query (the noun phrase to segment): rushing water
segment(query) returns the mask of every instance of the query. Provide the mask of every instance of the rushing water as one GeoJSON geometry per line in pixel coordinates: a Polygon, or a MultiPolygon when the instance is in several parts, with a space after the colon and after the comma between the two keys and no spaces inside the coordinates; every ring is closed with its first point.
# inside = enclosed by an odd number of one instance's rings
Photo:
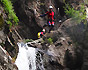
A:
{"type": "Polygon", "coordinates": [[[42,60],[41,54],[35,48],[32,47],[28,47],[28,45],[23,43],[18,43],[18,46],[19,46],[19,52],[17,58],[15,62],[16,65],[17,65],[18,68],[18,70],[38,70],[39,69],[39,70],[45,70],[43,66],[43,60],[42,60]],[[35,55],[40,54],[38,56],[35,55]],[[37,59],[37,58],[39,58],[37,59]],[[39,59],[39,60],[38,60],[39,59]]]}

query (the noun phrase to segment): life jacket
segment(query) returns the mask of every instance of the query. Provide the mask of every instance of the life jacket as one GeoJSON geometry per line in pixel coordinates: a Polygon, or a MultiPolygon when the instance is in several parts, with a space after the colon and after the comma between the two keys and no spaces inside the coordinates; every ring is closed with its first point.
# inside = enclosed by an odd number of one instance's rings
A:
{"type": "Polygon", "coordinates": [[[41,32],[41,35],[44,35],[44,32],[41,32]]]}
{"type": "Polygon", "coordinates": [[[54,20],[54,12],[52,12],[54,11],[50,12],[49,11],[45,13],[48,15],[48,19],[50,20],[54,20]]]}
{"type": "Polygon", "coordinates": [[[38,38],[42,38],[40,37],[44,35],[44,32],[38,32],[38,38]]]}
{"type": "Polygon", "coordinates": [[[39,31],[37,36],[38,36],[39,39],[40,37],[40,33],[39,31]]]}

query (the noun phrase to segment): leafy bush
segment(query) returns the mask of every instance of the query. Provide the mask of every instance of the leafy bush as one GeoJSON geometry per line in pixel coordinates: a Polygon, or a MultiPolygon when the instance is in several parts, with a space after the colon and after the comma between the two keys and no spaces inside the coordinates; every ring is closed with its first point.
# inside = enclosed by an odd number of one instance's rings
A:
{"type": "Polygon", "coordinates": [[[86,15],[85,8],[83,4],[81,4],[81,6],[79,10],[73,8],[68,4],[65,3],[65,7],[64,7],[66,15],[68,15],[69,18],[73,18],[71,19],[78,23],[80,23],[80,22],[85,20],[86,22],[85,18],[86,20],[86,15]]]}
{"type": "Polygon", "coordinates": [[[40,5],[44,6],[46,4],[44,3],[40,3],[40,5]]]}
{"type": "Polygon", "coordinates": [[[3,3],[6,13],[8,13],[8,19],[6,21],[8,25],[9,23],[10,27],[14,24],[15,25],[17,25],[19,21],[18,17],[17,17],[15,12],[14,11],[12,4],[10,0],[1,0],[2,4],[3,3]]]}
{"type": "Polygon", "coordinates": [[[25,42],[32,42],[34,40],[30,39],[26,39],[25,42]]]}
{"type": "Polygon", "coordinates": [[[48,38],[47,41],[50,45],[51,44],[53,43],[53,39],[52,38],[48,38]]]}

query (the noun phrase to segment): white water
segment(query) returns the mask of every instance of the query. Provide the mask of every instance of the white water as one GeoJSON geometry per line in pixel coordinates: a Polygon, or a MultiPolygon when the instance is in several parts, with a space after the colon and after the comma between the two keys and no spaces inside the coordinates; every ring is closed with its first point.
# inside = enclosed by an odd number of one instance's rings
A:
{"type": "Polygon", "coordinates": [[[18,43],[19,48],[19,52],[16,60],[15,62],[16,66],[17,64],[18,70],[37,70],[39,67],[39,70],[45,70],[43,66],[43,62],[41,54],[39,53],[39,56],[36,56],[38,53],[38,52],[35,48],[31,47],[28,47],[28,45],[23,43],[18,43]],[[37,59],[37,57],[39,57],[40,60],[37,59]]]}
{"type": "Polygon", "coordinates": [[[31,47],[28,47],[28,45],[23,43],[18,43],[19,48],[19,52],[16,60],[15,62],[16,66],[17,64],[18,70],[36,70],[36,49],[31,47]]]}

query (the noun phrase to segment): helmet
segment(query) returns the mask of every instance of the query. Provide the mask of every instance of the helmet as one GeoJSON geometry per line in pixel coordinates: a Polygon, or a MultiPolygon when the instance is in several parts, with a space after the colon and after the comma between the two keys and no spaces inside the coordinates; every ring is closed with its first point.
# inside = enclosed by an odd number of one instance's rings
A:
{"type": "Polygon", "coordinates": [[[45,32],[45,29],[41,30],[44,32],[45,32]]]}
{"type": "Polygon", "coordinates": [[[54,7],[50,6],[48,7],[51,9],[54,7]]]}
{"type": "Polygon", "coordinates": [[[60,23],[63,21],[59,20],[60,23]]]}

